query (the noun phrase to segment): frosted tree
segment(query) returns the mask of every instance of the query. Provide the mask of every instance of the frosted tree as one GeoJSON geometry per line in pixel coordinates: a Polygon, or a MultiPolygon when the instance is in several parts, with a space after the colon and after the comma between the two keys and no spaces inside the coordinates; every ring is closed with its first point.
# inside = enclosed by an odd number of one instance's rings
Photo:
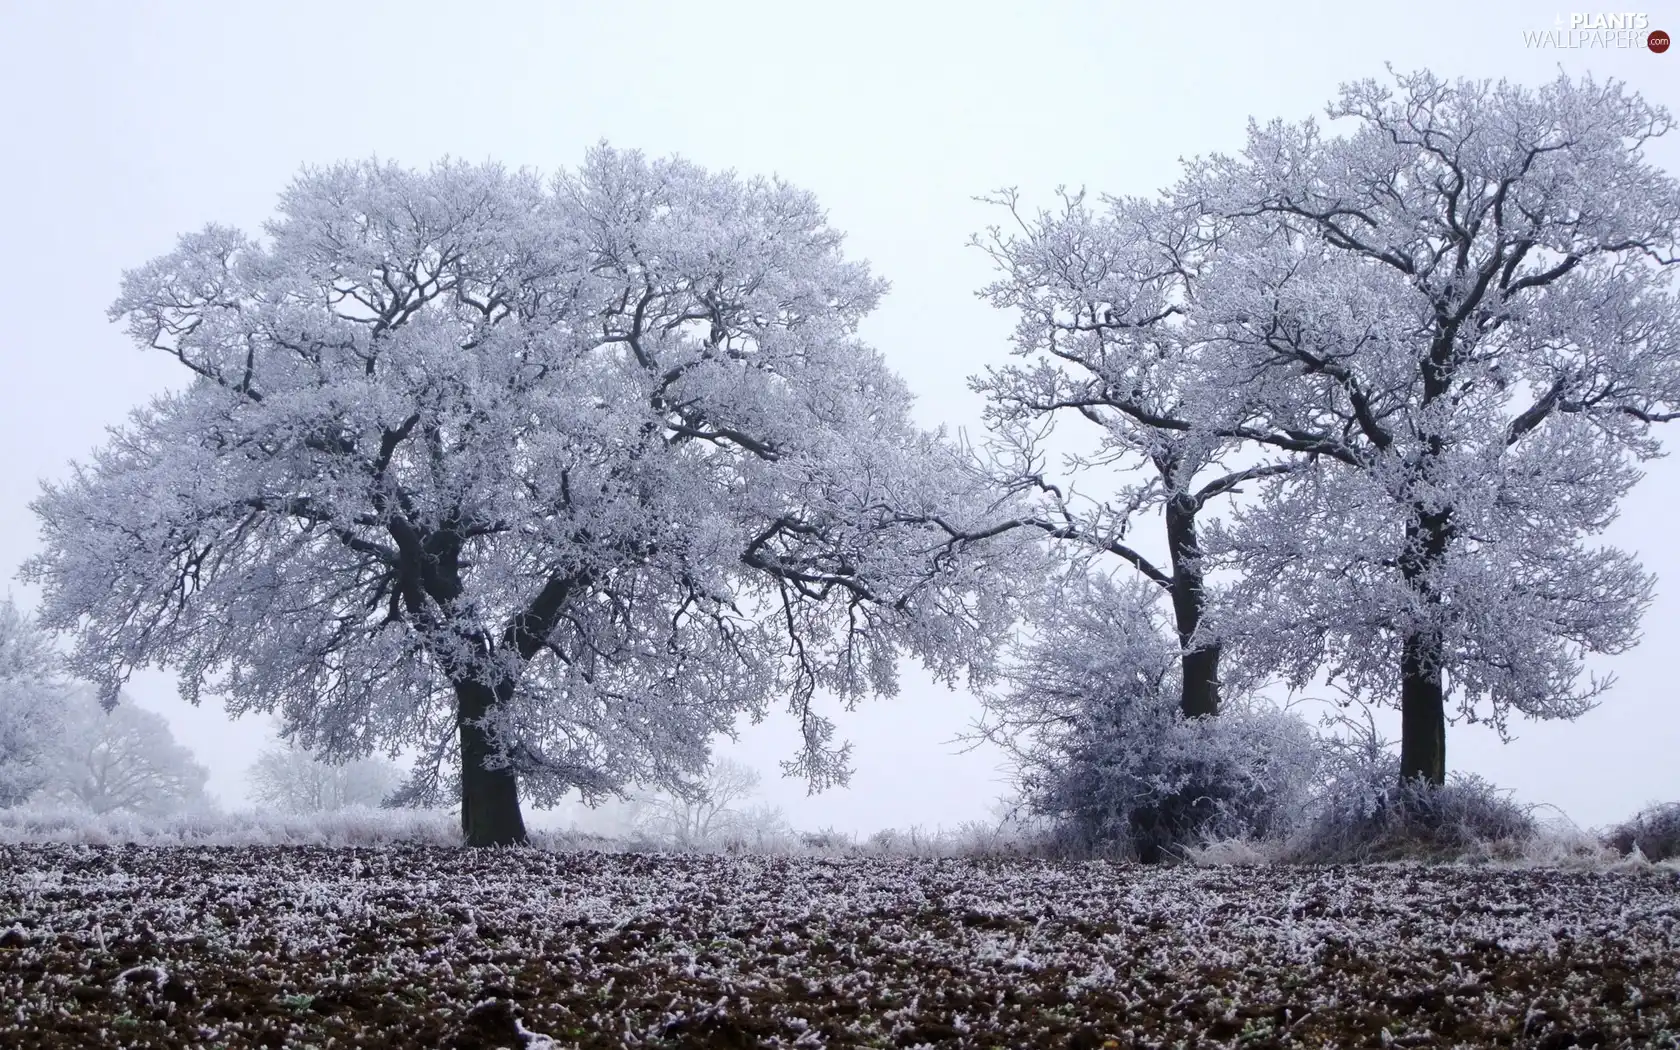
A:
{"type": "Polygon", "coordinates": [[[713,843],[723,836],[755,830],[765,831],[779,823],[779,815],[745,805],[758,791],[761,779],[757,770],[733,759],[721,758],[713,761],[696,790],[683,796],[664,790],[650,794],[645,800],[646,805],[637,815],[636,826],[686,845],[713,843]]]}
{"type": "Polygon", "coordinates": [[[705,768],[710,737],[784,697],[802,721],[803,747],[787,768],[821,787],[844,778],[847,754],[811,701],[820,688],[845,701],[894,690],[897,657],[917,653],[939,677],[984,673],[1009,615],[1005,547],[969,543],[925,522],[932,513],[961,524],[988,511],[943,439],[911,424],[908,391],[854,332],[885,286],[842,252],[813,197],[793,187],[602,148],[551,181],[490,166],[442,164],[423,174],[373,162],[305,172],[287,191],[262,240],[217,225],[183,238],[175,251],[127,274],[113,311],[141,347],[170,358],[192,382],[142,409],[84,466],[36,500],[46,548],[24,571],[43,586],[42,623],[77,634],[72,664],[109,694],[141,663],[174,667],[189,700],[212,688],[233,712],[278,711],[289,737],[324,757],[357,757],[386,746],[422,753],[403,798],[423,802],[458,790],[465,841],[476,846],[524,841],[519,792],[547,806],[574,789],[595,800],[633,783],[683,785],[705,768]]]}
{"type": "Polygon", "coordinates": [[[1511,711],[1538,718],[1576,718],[1610,682],[1582,675],[1585,653],[1616,653],[1634,644],[1651,583],[1631,555],[1589,542],[1613,519],[1618,499],[1638,477],[1634,462],[1661,452],[1652,427],[1680,412],[1680,311],[1675,292],[1680,184],[1644,159],[1643,146],[1671,128],[1670,116],[1617,84],[1561,78],[1537,90],[1485,82],[1445,82],[1425,72],[1347,86],[1328,113],[1347,133],[1328,137],[1315,123],[1254,125],[1241,155],[1198,160],[1169,197],[1178,208],[1195,209],[1220,242],[1189,323],[1209,351],[1199,425],[1218,434],[1313,458],[1321,468],[1269,480],[1265,500],[1245,509],[1217,543],[1242,575],[1229,619],[1298,687],[1322,673],[1354,695],[1398,703],[1402,716],[1401,778],[1443,782],[1447,715],[1490,721],[1503,732],[1511,711]]]}
{"type": "Polygon", "coordinates": [[[325,761],[295,744],[266,749],[246,772],[250,796],[258,804],[289,813],[302,814],[337,811],[352,806],[377,807],[402,783],[401,770],[388,760],[374,756],[339,762],[325,761]]]}
{"type": "Polygon", "coordinates": [[[0,808],[21,803],[44,784],[49,771],[50,748],[61,733],[66,685],[58,674],[59,660],[48,633],[40,629],[7,598],[0,600],[0,808]]]}
{"type": "Polygon", "coordinates": [[[1180,705],[1186,717],[1213,715],[1220,711],[1222,644],[1217,626],[1209,621],[1210,597],[1199,519],[1212,502],[1241,492],[1244,483],[1297,470],[1303,457],[1286,453],[1243,457],[1242,441],[1209,427],[1200,398],[1211,367],[1193,320],[1203,280],[1224,273],[1212,264],[1220,245],[1195,210],[1134,199],[1111,199],[1094,211],[1082,195],[1064,195],[1060,210],[1023,216],[1014,191],[993,201],[1010,209],[1016,230],[995,227],[977,243],[991,255],[1003,276],[982,293],[995,305],[1018,311],[1013,351],[1024,363],[989,370],[970,384],[987,398],[986,417],[994,436],[991,450],[1000,485],[1043,498],[1043,511],[1026,522],[1059,539],[1115,556],[1170,600],[1178,645],[1180,705]],[[1048,437],[1061,421],[1072,419],[1093,438],[1091,451],[1065,453],[1060,470],[1049,469],[1048,437]],[[1166,561],[1152,557],[1128,535],[1141,517],[1159,513],[1164,525],[1166,561]]]}
{"type": "Polygon", "coordinates": [[[64,704],[60,734],[49,750],[49,763],[41,796],[103,816],[114,813],[162,816],[207,805],[204,789],[209,773],[195,761],[190,750],[176,742],[164,716],[121,701],[108,709],[88,685],[72,689],[64,704]]]}

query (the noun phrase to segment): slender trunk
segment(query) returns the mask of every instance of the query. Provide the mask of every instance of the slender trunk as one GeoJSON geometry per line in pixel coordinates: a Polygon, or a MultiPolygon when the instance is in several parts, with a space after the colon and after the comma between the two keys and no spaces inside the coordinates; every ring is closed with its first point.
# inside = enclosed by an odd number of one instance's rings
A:
{"type": "Polygon", "coordinates": [[[511,695],[511,682],[495,690],[478,682],[466,682],[455,685],[461,756],[461,814],[463,835],[468,846],[493,846],[524,845],[528,840],[519,805],[516,773],[507,768],[487,769],[484,764],[492,749],[489,735],[478,721],[511,695]]]}
{"type": "Polygon", "coordinates": [[[1219,668],[1221,652],[1218,642],[1205,642],[1191,647],[1205,610],[1206,593],[1196,526],[1197,503],[1191,496],[1180,494],[1167,503],[1165,513],[1169,550],[1173,568],[1171,594],[1177,633],[1181,648],[1181,710],[1186,718],[1217,715],[1220,707],[1219,668]]]}

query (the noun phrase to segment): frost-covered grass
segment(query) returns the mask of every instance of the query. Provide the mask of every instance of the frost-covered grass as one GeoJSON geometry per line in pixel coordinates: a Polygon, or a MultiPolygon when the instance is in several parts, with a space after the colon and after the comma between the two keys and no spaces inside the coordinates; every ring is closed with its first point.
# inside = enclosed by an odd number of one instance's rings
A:
{"type": "Polygon", "coordinates": [[[455,849],[410,845],[359,848],[0,846],[0,1046],[272,1046],[887,1047],[1680,1046],[1680,879],[1656,868],[1623,873],[1449,867],[1146,867],[1116,863],[455,849]]]}
{"type": "MultiPolygon", "coordinates": [[[[461,846],[458,815],[447,811],[353,807],[308,815],[208,811],[164,817],[142,817],[125,814],[99,816],[69,807],[33,805],[0,810],[0,845],[47,844],[174,846],[375,846],[401,843],[440,846],[461,846]]],[[[707,841],[677,841],[641,831],[611,836],[577,828],[533,829],[530,844],[538,849],[758,854],[789,856],[838,856],[963,857],[976,858],[1022,856],[1040,849],[1035,839],[977,820],[952,829],[888,829],[864,838],[830,829],[810,833],[784,829],[743,836],[721,835],[707,841]]]]}
{"type": "Polygon", "coordinates": [[[459,818],[450,813],[418,810],[382,810],[357,807],[329,813],[292,816],[266,812],[197,812],[164,817],[142,817],[125,814],[95,815],[74,809],[35,805],[0,810],[0,844],[51,843],[92,845],[127,844],[154,846],[193,845],[241,846],[280,845],[362,846],[401,842],[434,845],[459,845],[461,841],[459,818]]]}
{"type": "MultiPolygon", "coordinates": [[[[58,842],[64,845],[145,845],[150,848],[177,845],[224,845],[228,847],[267,845],[325,845],[329,847],[369,847],[399,843],[453,847],[461,846],[459,815],[441,810],[373,810],[356,805],[336,811],[297,816],[259,811],[183,813],[173,816],[96,815],[64,806],[30,805],[0,810],[0,846],[58,842]]],[[[677,842],[641,831],[609,836],[568,827],[531,831],[531,846],[551,850],[587,848],[617,852],[763,853],[767,855],[896,855],[900,857],[983,857],[987,855],[1017,855],[1025,850],[1014,836],[978,822],[953,830],[886,830],[864,840],[844,832],[797,832],[786,830],[747,837],[718,837],[710,842],[677,842]]]]}
{"type": "MultiPolygon", "coordinates": [[[[403,844],[448,847],[461,846],[458,816],[448,811],[356,808],[306,815],[210,811],[166,817],[102,816],[48,804],[0,810],[0,845],[291,846],[371,847],[403,844]]],[[[1122,859],[1071,848],[1050,829],[972,820],[952,828],[886,829],[864,837],[831,829],[811,832],[784,828],[745,836],[719,836],[706,842],[677,841],[640,831],[611,835],[574,827],[532,830],[531,847],[539,850],[746,855],[777,857],[1076,861],[1122,859]]],[[[1344,850],[1344,856],[1304,857],[1300,839],[1282,841],[1227,837],[1180,849],[1177,859],[1199,866],[1412,861],[1607,870],[1657,864],[1680,872],[1680,858],[1654,848],[1629,857],[1634,840],[1622,841],[1635,820],[1605,831],[1586,831],[1559,815],[1533,821],[1530,832],[1521,837],[1478,834],[1475,827],[1463,826],[1447,837],[1434,833],[1408,846],[1390,841],[1388,852],[1344,850]]],[[[1641,814],[1648,827],[1667,828],[1661,821],[1673,807],[1652,807],[1641,814]]]]}
{"type": "Polygon", "coordinates": [[[1629,819],[1609,829],[1604,836],[1606,843],[1622,853],[1631,853],[1636,850],[1652,861],[1673,859],[1680,863],[1680,801],[1664,804],[1653,804],[1629,819]]]}

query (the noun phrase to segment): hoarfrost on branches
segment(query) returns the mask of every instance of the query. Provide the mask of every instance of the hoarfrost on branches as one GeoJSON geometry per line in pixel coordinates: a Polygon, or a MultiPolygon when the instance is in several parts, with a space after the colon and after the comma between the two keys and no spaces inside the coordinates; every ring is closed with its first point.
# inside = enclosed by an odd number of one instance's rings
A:
{"type": "Polygon", "coordinates": [[[788,185],[600,147],[547,184],[531,173],[446,162],[423,174],[372,161],[304,172],[286,192],[263,240],[212,225],[126,277],[113,313],[141,346],[173,358],[195,382],[144,407],[65,483],[48,484],[36,504],[47,548],[24,572],[44,586],[43,624],[77,632],[73,666],[111,694],[134,667],[153,662],[178,669],[186,698],[219,692],[232,712],[278,711],[290,736],[320,755],[360,757],[383,745],[423,752],[405,798],[432,800],[459,781],[469,843],[522,842],[517,790],[546,805],[575,787],[594,800],[635,783],[682,785],[706,766],[708,738],[785,697],[803,722],[803,746],[790,768],[820,787],[845,778],[846,754],[810,701],[820,688],[846,699],[893,690],[898,654],[917,653],[941,678],[984,673],[1009,613],[1001,545],[973,546],[925,523],[931,513],[963,524],[986,508],[944,440],[911,424],[907,388],[854,333],[886,286],[847,258],[812,196],[788,185]]]}
{"type": "MultiPolygon", "coordinates": [[[[1018,231],[994,227],[976,243],[990,254],[1003,276],[982,292],[993,304],[1018,311],[1013,350],[1025,363],[990,369],[970,384],[987,398],[986,415],[994,434],[991,451],[999,483],[1011,490],[1034,493],[1046,504],[1034,524],[1050,535],[1119,558],[1169,597],[1180,650],[1180,706],[1187,716],[1213,715],[1221,709],[1223,649],[1201,536],[1203,512],[1215,501],[1241,492],[1246,483],[1295,471],[1305,458],[1287,451],[1244,461],[1240,439],[1206,425],[1210,349],[1191,323],[1205,274],[1223,275],[1213,264],[1219,246],[1193,210],[1138,199],[1109,199],[1097,210],[1080,194],[1064,193],[1061,209],[1027,217],[1012,190],[992,200],[1008,208],[1018,231]],[[1097,437],[1092,452],[1064,454],[1061,471],[1049,468],[1048,440],[1060,421],[1081,420],[1097,437]],[[1128,536],[1139,516],[1155,511],[1164,518],[1167,559],[1162,564],[1128,536]]],[[[1233,675],[1230,683],[1239,694],[1249,685],[1233,675]]],[[[1241,397],[1241,387],[1227,387],[1219,395],[1241,397]]]]}
{"type": "MultiPolygon", "coordinates": [[[[1398,704],[1403,722],[1400,776],[1443,782],[1447,717],[1487,720],[1504,731],[1510,714],[1571,719],[1589,708],[1609,681],[1582,677],[1585,653],[1618,653],[1634,643],[1652,582],[1630,554],[1593,543],[1638,475],[1635,461],[1661,452],[1652,426],[1680,415],[1680,305],[1675,294],[1680,185],[1643,157],[1644,144],[1671,129],[1671,116],[1618,84],[1561,78],[1534,91],[1501,82],[1447,82],[1424,72],[1346,86],[1328,114],[1350,130],[1331,137],[1315,123],[1252,125],[1242,153],[1196,160],[1158,202],[1109,201],[1107,217],[1092,217],[1079,198],[1003,244],[1010,277],[992,294],[1023,309],[1020,341],[1049,359],[990,382],[1014,418],[1067,409],[1097,419],[1117,434],[1109,448],[1157,457],[1175,444],[1278,464],[1251,482],[1251,499],[1202,531],[1204,570],[1233,569],[1233,586],[1210,595],[1208,640],[1237,650],[1249,681],[1277,672],[1298,688],[1322,675],[1357,698],[1398,704]]],[[[1173,484],[1157,462],[1156,475],[1125,496],[1125,509],[1172,497],[1173,484]]],[[[1125,514],[1067,522],[1107,543],[1125,514]]]]}
{"type": "Polygon", "coordinates": [[[1204,304],[1207,337],[1226,355],[1226,374],[1250,377],[1243,419],[1221,430],[1318,457],[1326,470],[1276,479],[1227,543],[1245,580],[1237,595],[1246,622],[1280,656],[1279,667],[1298,685],[1322,669],[1357,695],[1398,699],[1403,721],[1401,776],[1443,782],[1448,697],[1459,715],[1504,727],[1511,710],[1536,718],[1575,718],[1609,683],[1581,676],[1584,653],[1616,653],[1633,645],[1652,582],[1628,553],[1587,542],[1613,519],[1617,501],[1638,477],[1632,461],[1661,452],[1651,425],[1680,415],[1680,302],[1675,295],[1680,185],[1642,157],[1643,144],[1671,129],[1671,117],[1618,84],[1561,78],[1537,90],[1415,74],[1346,86],[1329,116],[1353,123],[1349,135],[1325,138],[1314,123],[1253,127],[1243,154],[1197,162],[1175,194],[1228,228],[1230,276],[1204,304]]]}

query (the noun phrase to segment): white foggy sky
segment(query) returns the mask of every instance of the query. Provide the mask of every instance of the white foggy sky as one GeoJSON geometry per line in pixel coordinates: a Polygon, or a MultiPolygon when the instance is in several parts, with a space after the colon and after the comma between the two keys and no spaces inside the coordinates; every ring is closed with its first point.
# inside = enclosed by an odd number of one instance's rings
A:
{"type": "MultiPolygon", "coordinates": [[[[1521,31],[1551,28],[1562,7],[1532,3],[1413,3],[1380,12],[1349,5],[1041,3],[775,3],[283,4],[0,1],[0,200],[5,204],[0,286],[0,564],[8,578],[39,543],[29,503],[41,478],[61,477],[133,408],[180,379],[161,355],[141,353],[104,317],[123,271],[170,249],[178,235],[215,220],[255,232],[298,167],[374,155],[421,167],[444,155],[554,171],[598,141],[753,174],[778,174],[816,193],[857,256],[894,285],[863,331],[917,392],[922,422],[974,426],[980,404],[963,379],[1005,355],[1010,318],[975,298],[990,264],[966,239],[1000,217],[973,196],[1013,184],[1036,204],[1061,184],[1112,193],[1150,193],[1175,178],[1179,157],[1240,146],[1247,119],[1319,115],[1341,81],[1425,66],[1445,76],[1509,77],[1534,86],[1562,69],[1624,79],[1651,100],[1680,109],[1680,52],[1525,50],[1521,31]]],[[[1680,798],[1673,660],[1680,647],[1680,559],[1666,524],[1680,508],[1680,464],[1653,463],[1607,539],[1638,553],[1660,582],[1638,651],[1594,665],[1620,677],[1600,708],[1574,723],[1518,724],[1509,746],[1478,726],[1449,729],[1449,767],[1482,773],[1527,801],[1555,803],[1585,826],[1618,819],[1649,800],[1680,798]]],[[[868,830],[980,818],[1001,788],[995,751],[958,755],[947,742],[977,713],[972,697],[935,687],[909,669],[901,696],[866,703],[839,725],[856,746],[853,785],[812,799],[775,769],[797,744],[789,720],[773,718],[723,750],[764,770],[766,796],[800,826],[868,830]]],[[[131,687],[137,702],[162,712],[213,773],[209,789],[233,806],[243,801],[242,771],[263,744],[265,717],[229,722],[213,698],[196,711],[179,701],[168,675],[146,672],[131,687]]],[[[1680,4],[1644,7],[1656,28],[1680,29],[1680,4]]],[[[1670,172],[1680,171],[1680,135],[1650,150],[1670,172]]],[[[5,585],[28,608],[38,595],[14,580],[5,585]]]]}

